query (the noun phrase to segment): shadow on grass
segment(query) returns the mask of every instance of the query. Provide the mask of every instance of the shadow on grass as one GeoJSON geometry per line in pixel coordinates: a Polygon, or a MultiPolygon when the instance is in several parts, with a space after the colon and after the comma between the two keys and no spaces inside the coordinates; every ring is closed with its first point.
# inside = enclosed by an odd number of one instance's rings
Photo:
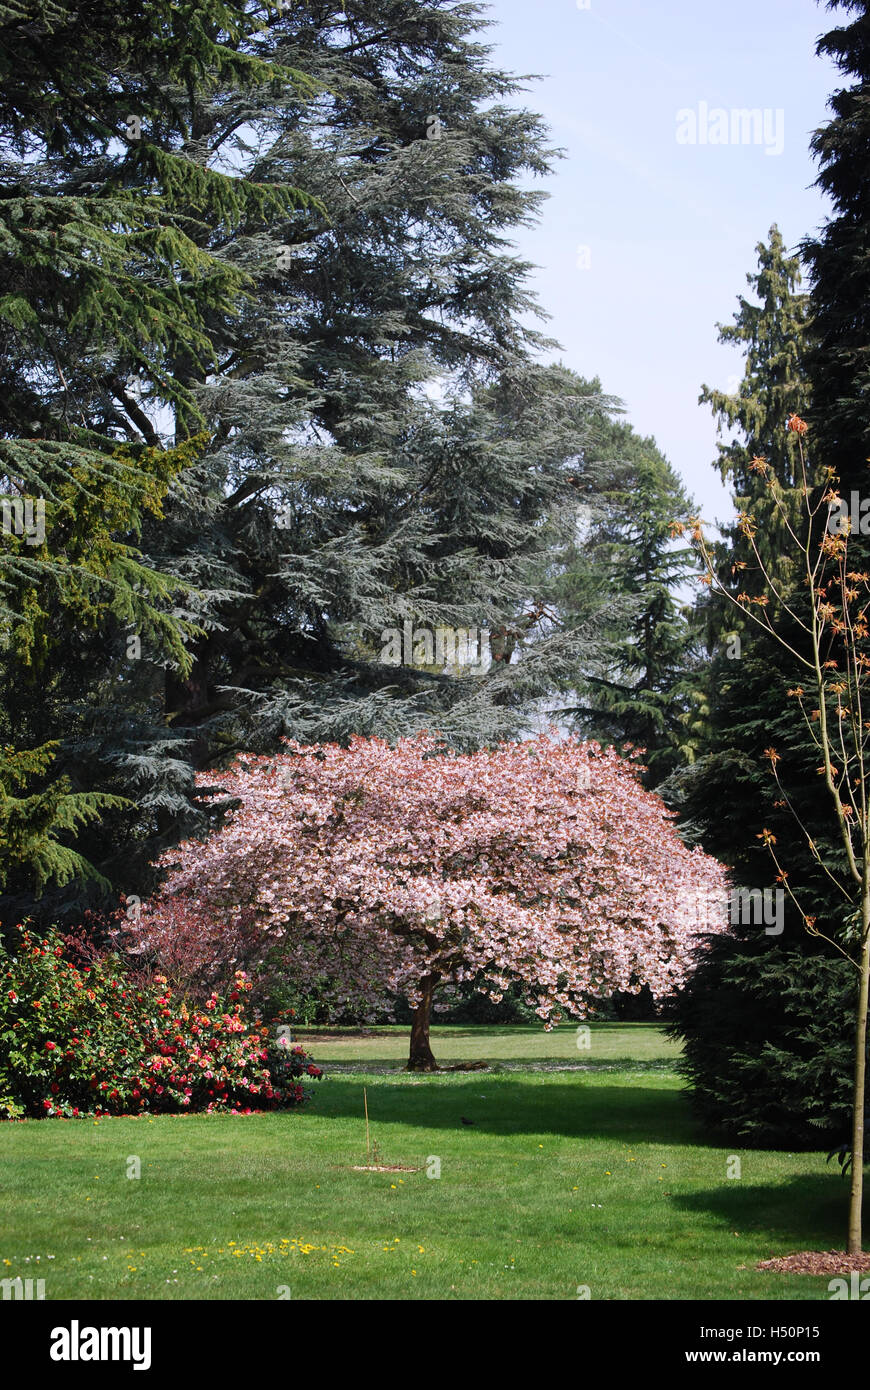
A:
{"type": "Polygon", "coordinates": [[[397,1124],[418,1128],[453,1130],[472,1137],[476,1132],[506,1136],[527,1133],[651,1143],[722,1147],[708,1143],[692,1116],[681,1092],[664,1087],[588,1086],[581,1072],[570,1082],[535,1083],[501,1074],[497,1079],[485,1073],[453,1073],[446,1082],[443,1074],[409,1078],[401,1084],[391,1080],[384,1084],[334,1074],[317,1094],[315,1111],[322,1116],[361,1119],[364,1113],[363,1089],[366,1085],[370,1120],[378,1125],[397,1124]],[[463,1126],[462,1116],[473,1121],[473,1126],[463,1126]]]}
{"type": "Polygon", "coordinates": [[[748,1184],[741,1180],[724,1180],[721,1186],[672,1197],[671,1201],[678,1210],[709,1215],[725,1226],[741,1233],[762,1232],[776,1243],[789,1243],[789,1251],[804,1249],[844,1249],[849,1190],[848,1184],[832,1174],[815,1174],[783,1178],[769,1184],[748,1184]]]}

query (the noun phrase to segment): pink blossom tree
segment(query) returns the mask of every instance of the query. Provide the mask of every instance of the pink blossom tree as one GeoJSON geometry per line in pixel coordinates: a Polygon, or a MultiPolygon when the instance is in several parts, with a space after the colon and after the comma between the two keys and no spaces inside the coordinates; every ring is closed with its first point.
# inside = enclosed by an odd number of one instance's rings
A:
{"type": "Polygon", "coordinates": [[[496,1001],[517,980],[548,1027],[565,1015],[593,1016],[596,1002],[616,991],[637,992],[647,984],[656,1000],[671,994],[684,978],[702,933],[725,928],[726,874],[716,860],[683,845],[660,798],[640,786],[635,769],[609,748],[547,736],[464,755],[442,753],[430,735],[388,743],[356,737],[349,747],[288,744],[279,757],[242,757],[224,774],[209,773],[207,782],[240,802],[223,829],[206,842],[187,841],[163,858],[169,872],[161,891],[142,909],[138,943],[163,961],[194,957],[213,961],[227,944],[232,964],[254,965],[279,946],[283,968],[301,988],[326,978],[329,1002],[354,1005],[370,1016],[403,993],[415,1008],[408,1070],[434,1070],[428,1030],[436,990],[472,979],[496,1001]]]}

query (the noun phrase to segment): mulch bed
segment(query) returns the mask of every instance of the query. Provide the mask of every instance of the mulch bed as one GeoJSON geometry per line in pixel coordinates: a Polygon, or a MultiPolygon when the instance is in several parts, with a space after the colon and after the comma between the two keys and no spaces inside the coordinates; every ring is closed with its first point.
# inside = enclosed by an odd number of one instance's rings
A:
{"type": "Polygon", "coordinates": [[[859,1255],[850,1255],[843,1251],[830,1250],[825,1252],[809,1251],[800,1252],[760,1262],[755,1266],[759,1270],[794,1274],[823,1275],[839,1275],[854,1272],[870,1272],[870,1252],[859,1255]]]}

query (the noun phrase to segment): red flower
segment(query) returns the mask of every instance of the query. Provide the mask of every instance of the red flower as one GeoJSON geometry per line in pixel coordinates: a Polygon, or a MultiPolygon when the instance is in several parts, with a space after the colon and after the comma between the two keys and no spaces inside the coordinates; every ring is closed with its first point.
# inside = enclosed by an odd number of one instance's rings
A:
{"type": "Polygon", "coordinates": [[[52,1051],[56,1049],[56,1043],[52,1041],[48,1041],[45,1045],[45,1051],[52,1051]]]}

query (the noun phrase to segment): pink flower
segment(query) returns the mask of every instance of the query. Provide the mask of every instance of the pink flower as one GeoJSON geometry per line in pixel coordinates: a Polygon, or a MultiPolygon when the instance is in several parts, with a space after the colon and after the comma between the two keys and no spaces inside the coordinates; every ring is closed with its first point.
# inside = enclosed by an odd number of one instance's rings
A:
{"type": "MultiPolygon", "coordinates": [[[[440,756],[434,740],[424,735],[389,745],[379,739],[355,738],[347,748],[288,743],[286,756],[250,757],[208,780],[239,800],[239,810],[211,840],[184,844],[166,855],[167,878],[143,914],[143,938],[157,954],[197,969],[205,957],[229,966],[260,962],[280,939],[284,970],[300,989],[317,989],[324,974],[332,981],[323,1002],[353,1001],[370,1014],[400,992],[417,1002],[420,979],[449,953],[453,984],[486,972],[493,997],[519,981],[546,1026],[565,1016],[585,1017],[589,1000],[647,984],[657,1000],[679,987],[701,935],[728,927],[716,904],[727,890],[725,873],[714,859],[684,847],[660,798],[641,787],[636,766],[594,743],[545,736],[476,753],[440,756]],[[696,894],[709,894],[710,910],[692,921],[689,905],[696,894]],[[291,773],[292,792],[275,793],[284,773],[291,773]],[[253,905],[227,910],[227,902],[253,905]]],[[[245,1035],[239,998],[252,987],[244,972],[237,970],[222,1030],[245,1035]]]]}

